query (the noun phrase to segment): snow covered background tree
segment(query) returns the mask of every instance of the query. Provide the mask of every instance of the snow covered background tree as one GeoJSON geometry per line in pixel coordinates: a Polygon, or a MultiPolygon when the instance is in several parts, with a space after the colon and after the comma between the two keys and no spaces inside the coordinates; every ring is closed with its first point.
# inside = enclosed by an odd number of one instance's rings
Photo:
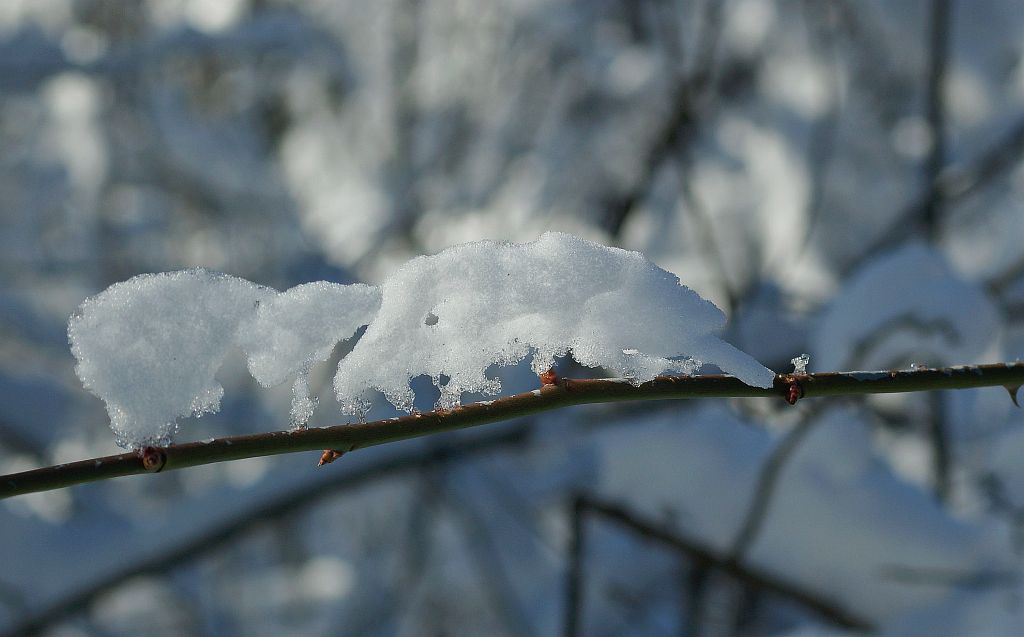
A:
{"type": "MultiPolygon", "coordinates": [[[[102,404],[81,387],[67,343],[66,320],[85,298],[139,273],[206,267],[283,290],[313,280],[378,284],[409,258],[480,238],[529,241],[552,229],[642,252],[728,314],[727,340],[781,373],[806,351],[811,372],[1016,361],[1024,351],[1024,16],[1014,2],[748,0],[283,2],[247,0],[0,2],[0,474],[116,452],[102,404]]],[[[841,635],[1017,635],[1024,629],[1021,552],[1024,548],[1024,417],[1001,388],[799,402],[740,399],[590,406],[360,452],[320,471],[307,455],[254,459],[0,500],[0,635],[335,635],[841,635]]],[[[268,431],[288,425],[289,385],[265,391],[248,375],[244,353],[233,350],[217,377],[226,390],[221,412],[183,424],[179,440],[268,431]]],[[[350,341],[309,372],[309,388],[321,401],[311,425],[341,422],[330,380],[350,341]]],[[[539,382],[527,363],[500,371],[506,392],[534,389],[539,382]]],[[[429,410],[439,395],[426,377],[414,381],[417,407],[429,410]]],[[[603,375],[563,360],[562,376],[603,375]]],[[[397,413],[380,399],[370,417],[397,413]]]]}

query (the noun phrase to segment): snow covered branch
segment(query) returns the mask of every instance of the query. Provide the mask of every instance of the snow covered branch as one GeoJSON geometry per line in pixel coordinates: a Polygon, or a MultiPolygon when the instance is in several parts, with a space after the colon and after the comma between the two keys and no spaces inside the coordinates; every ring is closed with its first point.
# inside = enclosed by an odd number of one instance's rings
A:
{"type": "Polygon", "coordinates": [[[86,300],[69,321],[68,334],[82,384],[105,402],[118,444],[127,449],[170,445],[180,417],[218,411],[224,391],[215,376],[232,347],[244,350],[250,373],[265,387],[293,378],[292,426],[303,429],[317,405],[308,388],[309,369],[328,358],[336,345],[366,326],[366,331],[339,364],[333,387],[343,413],[363,418],[370,408],[369,392],[380,391],[397,409],[413,412],[412,378],[427,375],[439,390],[438,411],[459,407],[463,393],[495,395],[501,391],[500,379],[487,375],[492,366],[511,366],[529,358],[538,376],[553,366],[557,357],[570,355],[582,365],[603,368],[637,386],[666,372],[692,375],[708,362],[754,387],[771,388],[775,373],[715,335],[727,320],[719,309],[638,253],[608,247],[566,234],[550,232],[527,244],[477,241],[411,260],[392,274],[380,288],[361,284],[307,283],[281,293],[239,278],[201,269],[136,276],[86,300]]]}
{"type": "Polygon", "coordinates": [[[1024,363],[1017,363],[941,368],[917,368],[913,370],[776,375],[772,388],[752,387],[729,375],[660,376],[638,387],[623,379],[560,380],[529,392],[463,406],[370,422],[237,436],[159,447],[147,447],[135,452],[80,461],[0,476],[0,498],[59,488],[123,476],[164,471],[226,461],[304,451],[332,449],[341,453],[442,432],[474,427],[574,405],[645,400],[740,397],[781,397],[790,402],[809,397],[963,389],[990,386],[1005,386],[1013,398],[1024,381],[1024,363]]]}

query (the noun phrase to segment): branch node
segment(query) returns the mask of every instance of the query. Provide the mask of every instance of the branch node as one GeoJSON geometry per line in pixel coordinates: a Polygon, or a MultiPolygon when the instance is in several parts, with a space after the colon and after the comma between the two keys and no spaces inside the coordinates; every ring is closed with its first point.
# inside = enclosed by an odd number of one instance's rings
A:
{"type": "Polygon", "coordinates": [[[541,382],[542,386],[553,385],[559,385],[561,380],[553,366],[546,371],[538,375],[541,382]]]}
{"type": "Polygon", "coordinates": [[[1017,394],[1022,385],[1005,385],[1004,387],[1008,391],[1011,400],[1016,407],[1021,408],[1017,398],[1017,394]]]}
{"type": "Polygon", "coordinates": [[[342,451],[331,449],[325,449],[322,454],[319,460],[318,467],[331,463],[343,456],[346,451],[342,451]]]}
{"type": "Polygon", "coordinates": [[[804,396],[804,391],[802,385],[794,379],[790,379],[787,386],[785,398],[788,404],[795,405],[798,400],[804,396]]]}
{"type": "Polygon", "coordinates": [[[144,470],[151,473],[156,473],[162,470],[166,462],[166,454],[160,447],[147,446],[140,449],[139,453],[144,470]]]}

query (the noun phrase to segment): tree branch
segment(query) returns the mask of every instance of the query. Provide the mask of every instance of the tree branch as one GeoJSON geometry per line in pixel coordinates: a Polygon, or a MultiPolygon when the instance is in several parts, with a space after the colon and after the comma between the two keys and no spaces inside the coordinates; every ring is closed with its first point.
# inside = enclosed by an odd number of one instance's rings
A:
{"type": "Polygon", "coordinates": [[[493,400],[469,404],[450,411],[437,411],[363,423],[344,424],[330,427],[271,432],[206,440],[91,459],[0,476],[0,498],[59,488],[123,476],[166,471],[231,460],[329,448],[344,452],[449,431],[482,425],[574,405],[643,400],[725,397],[782,397],[792,402],[805,397],[961,389],[988,386],[1006,386],[1013,395],[1024,382],[1024,363],[1017,363],[914,370],[777,375],[772,388],[766,389],[748,386],[732,376],[719,375],[660,377],[636,387],[623,379],[560,380],[537,390],[493,400]]]}

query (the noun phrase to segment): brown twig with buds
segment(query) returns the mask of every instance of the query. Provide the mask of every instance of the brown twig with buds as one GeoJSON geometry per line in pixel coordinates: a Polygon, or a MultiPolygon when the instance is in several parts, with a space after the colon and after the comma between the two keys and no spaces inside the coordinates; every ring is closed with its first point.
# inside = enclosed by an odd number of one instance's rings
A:
{"type": "Polygon", "coordinates": [[[597,379],[575,380],[556,377],[531,392],[461,406],[452,410],[412,414],[404,417],[319,428],[278,431],[185,443],[63,464],[0,476],[0,498],[55,489],[122,476],[169,471],[211,463],[303,451],[322,450],[320,465],[335,461],[344,452],[423,436],[482,425],[574,405],[645,400],[739,397],[781,397],[792,403],[802,398],[857,394],[892,393],[1004,386],[1015,399],[1017,389],[1024,384],[1024,363],[1018,363],[912,370],[777,375],[772,388],[750,387],[730,375],[662,376],[637,386],[624,379],[597,379]]]}

